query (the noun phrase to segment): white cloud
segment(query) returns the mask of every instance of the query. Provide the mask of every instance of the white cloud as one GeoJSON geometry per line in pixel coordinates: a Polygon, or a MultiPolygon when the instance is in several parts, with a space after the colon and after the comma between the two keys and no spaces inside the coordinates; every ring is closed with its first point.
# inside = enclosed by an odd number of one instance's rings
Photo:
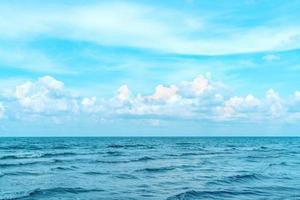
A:
{"type": "Polygon", "coordinates": [[[284,110],[284,106],[282,101],[278,93],[276,92],[272,89],[271,89],[266,92],[266,102],[269,106],[269,111],[271,115],[271,116],[275,117],[279,117],[283,114],[284,110]]]}
{"type": "Polygon", "coordinates": [[[184,81],[178,84],[178,93],[186,98],[195,98],[197,95],[200,99],[205,97],[208,98],[222,98],[222,94],[228,92],[228,89],[222,83],[213,81],[212,82],[210,73],[206,73],[208,74],[206,76],[202,75],[198,75],[196,78],[191,81],[184,81]]]}
{"type": "Polygon", "coordinates": [[[93,98],[83,98],[82,102],[80,103],[85,107],[87,107],[94,106],[96,102],[96,97],[91,97],[93,98]]]}
{"type": "Polygon", "coordinates": [[[262,104],[261,100],[257,99],[253,95],[249,94],[245,97],[232,97],[225,101],[223,106],[219,106],[215,109],[218,114],[217,118],[220,119],[229,119],[242,118],[249,117],[250,114],[256,113],[260,111],[261,109],[262,104]]]}
{"type": "Polygon", "coordinates": [[[262,119],[266,120],[285,116],[285,112],[287,108],[285,106],[283,99],[280,98],[279,94],[272,89],[271,89],[266,92],[265,98],[259,99],[250,94],[245,97],[232,97],[225,101],[223,106],[215,108],[219,115],[220,119],[236,119],[240,118],[258,120],[262,120],[262,119]]]}
{"type": "Polygon", "coordinates": [[[300,101],[300,92],[299,91],[295,91],[294,96],[295,100],[300,101]]]}
{"type": "Polygon", "coordinates": [[[4,117],[5,110],[4,106],[0,101],[0,119],[4,117]]]}
{"type": "Polygon", "coordinates": [[[112,119],[121,117],[133,117],[139,119],[146,119],[155,122],[166,119],[205,120],[214,121],[243,120],[253,122],[270,120],[289,121],[295,121],[299,118],[300,98],[300,94],[297,90],[290,99],[283,99],[277,92],[272,89],[268,90],[263,98],[258,98],[251,94],[244,96],[235,96],[221,95],[226,92],[224,88],[218,88],[216,82],[208,79],[200,75],[193,80],[168,86],[159,84],[150,95],[133,94],[129,89],[127,85],[123,85],[118,89],[115,97],[98,99],[96,96],[90,98],[86,97],[74,96],[65,88],[64,83],[49,76],[40,77],[35,81],[28,81],[22,84],[16,85],[15,97],[20,107],[15,107],[15,104],[6,102],[4,110],[4,105],[0,102],[0,115],[2,118],[4,113],[10,112],[15,109],[17,114],[38,114],[47,116],[49,114],[59,121],[59,116],[70,116],[71,119],[74,114],[81,112],[94,117],[101,119],[112,119]]]}
{"type": "Polygon", "coordinates": [[[49,76],[45,76],[43,77],[42,77],[38,79],[38,83],[42,85],[51,90],[60,91],[62,91],[64,88],[64,83],[53,78],[54,77],[49,76]]]}
{"type": "Polygon", "coordinates": [[[272,54],[270,54],[263,56],[263,58],[262,59],[269,62],[280,60],[282,58],[280,56],[272,54]]]}
{"type": "Polygon", "coordinates": [[[157,85],[153,94],[149,95],[133,95],[124,103],[120,97],[120,91],[116,98],[113,98],[110,103],[110,104],[105,107],[114,107],[108,110],[115,110],[117,114],[125,115],[152,116],[162,116],[174,118],[181,117],[186,118],[190,118],[194,117],[199,118],[198,114],[205,118],[211,118],[211,116],[203,116],[206,114],[212,109],[212,105],[221,103],[223,100],[223,96],[219,93],[220,91],[211,84],[209,83],[208,79],[201,75],[190,82],[186,81],[177,85],[165,86],[161,84],[157,85]]]}
{"type": "Polygon", "coordinates": [[[31,82],[27,82],[21,85],[16,86],[16,97],[19,99],[26,98],[26,97],[33,86],[33,83],[31,82]]]}
{"type": "Polygon", "coordinates": [[[121,101],[125,101],[129,99],[131,93],[127,85],[123,85],[118,89],[118,93],[117,98],[121,100],[121,101]]]}
{"type": "Polygon", "coordinates": [[[195,79],[194,79],[192,83],[192,87],[196,94],[201,94],[208,90],[210,90],[212,88],[211,85],[209,85],[208,79],[201,75],[202,76],[199,76],[195,79]]]}
{"type": "Polygon", "coordinates": [[[298,122],[300,118],[300,92],[296,90],[289,101],[285,100],[286,101],[282,100],[281,101],[286,104],[284,104],[285,108],[285,117],[286,121],[291,122],[298,122]]]}
{"type": "Polygon", "coordinates": [[[178,90],[176,86],[172,85],[170,87],[166,87],[162,85],[158,85],[157,87],[156,85],[155,92],[151,97],[156,100],[169,100],[176,97],[177,90],[178,90]]]}
{"type": "Polygon", "coordinates": [[[60,81],[57,80],[49,76],[45,76],[38,79],[38,81],[34,82],[29,81],[25,83],[16,86],[15,94],[17,99],[21,106],[29,111],[40,113],[48,113],[63,112],[72,111],[70,112],[76,111],[77,102],[75,98],[68,94],[64,89],[64,84],[60,81]]]}
{"type": "Polygon", "coordinates": [[[82,108],[83,106],[83,111],[88,112],[97,112],[98,110],[96,104],[97,98],[95,97],[91,97],[93,98],[83,98],[81,102],[82,108]]]}

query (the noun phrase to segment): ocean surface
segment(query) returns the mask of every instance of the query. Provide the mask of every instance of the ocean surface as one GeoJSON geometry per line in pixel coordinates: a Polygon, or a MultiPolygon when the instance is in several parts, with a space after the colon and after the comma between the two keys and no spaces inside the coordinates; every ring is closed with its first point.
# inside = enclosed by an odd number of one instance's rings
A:
{"type": "Polygon", "coordinates": [[[221,137],[193,138],[189,137],[151,138],[100,138],[0,138],[0,200],[77,200],[113,200],[132,199],[167,200],[218,199],[222,200],[231,199],[243,200],[272,199],[300,199],[300,138],[271,138],[221,137]]]}

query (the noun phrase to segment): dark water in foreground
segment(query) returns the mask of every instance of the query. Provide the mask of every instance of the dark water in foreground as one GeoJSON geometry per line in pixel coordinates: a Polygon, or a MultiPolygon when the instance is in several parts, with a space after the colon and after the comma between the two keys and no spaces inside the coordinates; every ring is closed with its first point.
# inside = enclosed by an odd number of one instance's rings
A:
{"type": "Polygon", "coordinates": [[[33,200],[52,200],[57,199],[68,200],[81,199],[86,200],[102,199],[106,200],[115,199],[166,199],[170,200],[181,199],[277,199],[300,199],[300,138],[0,138],[0,200],[16,199],[33,200]]]}

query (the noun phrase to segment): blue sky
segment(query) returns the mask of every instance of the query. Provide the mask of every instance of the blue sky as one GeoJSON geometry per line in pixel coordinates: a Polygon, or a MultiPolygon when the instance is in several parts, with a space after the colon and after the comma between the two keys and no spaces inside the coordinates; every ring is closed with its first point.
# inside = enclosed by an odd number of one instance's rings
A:
{"type": "Polygon", "coordinates": [[[299,135],[300,105],[300,24],[299,1],[265,1],[261,0],[223,1],[198,1],[194,0],[150,1],[143,0],[137,1],[12,1],[0,1],[0,136],[115,136],[119,135],[150,136],[190,135],[197,136],[230,136],[299,135]]]}

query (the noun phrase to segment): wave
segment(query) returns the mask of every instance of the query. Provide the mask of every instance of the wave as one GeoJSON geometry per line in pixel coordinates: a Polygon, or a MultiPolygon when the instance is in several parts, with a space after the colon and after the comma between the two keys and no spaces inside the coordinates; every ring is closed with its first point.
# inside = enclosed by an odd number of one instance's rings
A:
{"type": "Polygon", "coordinates": [[[128,163],[132,161],[128,160],[96,160],[93,162],[99,163],[114,164],[124,163],[128,163]]]}
{"type": "Polygon", "coordinates": [[[61,152],[59,153],[46,153],[41,155],[41,158],[50,158],[60,156],[74,156],[79,154],[72,152],[61,152]]]}
{"type": "Polygon", "coordinates": [[[251,181],[261,181],[267,178],[266,176],[260,174],[252,173],[253,174],[249,174],[237,175],[225,177],[222,179],[214,181],[208,182],[208,184],[223,184],[242,183],[247,183],[251,181]]]}
{"type": "Polygon", "coordinates": [[[62,152],[60,153],[52,153],[36,154],[20,155],[7,155],[0,157],[0,160],[13,160],[24,159],[41,158],[50,158],[60,156],[70,156],[81,155],[83,154],[78,154],[71,152],[62,152]]]}
{"type": "Polygon", "coordinates": [[[4,160],[13,159],[21,159],[22,157],[11,155],[8,155],[0,157],[0,160],[4,160]]]}
{"type": "Polygon", "coordinates": [[[31,145],[33,146],[27,145],[13,145],[11,146],[4,146],[0,147],[1,150],[43,150],[44,148],[40,146],[35,146],[31,145]]]}
{"type": "Polygon", "coordinates": [[[0,157],[0,160],[13,160],[24,159],[39,158],[42,156],[40,155],[36,155],[30,154],[28,155],[17,155],[19,156],[13,155],[7,155],[0,157]]]}
{"type": "Polygon", "coordinates": [[[174,144],[182,146],[189,145],[187,146],[194,145],[202,145],[200,143],[188,142],[179,142],[174,144]]]}
{"type": "Polygon", "coordinates": [[[268,165],[269,167],[276,166],[287,166],[287,163],[286,162],[283,162],[279,163],[272,163],[268,165]]]}
{"type": "Polygon", "coordinates": [[[212,198],[213,196],[217,196],[217,197],[221,195],[227,194],[231,194],[232,196],[232,192],[226,191],[200,191],[190,190],[185,192],[166,198],[168,199],[166,200],[189,200],[201,198],[212,198]]]}
{"type": "Polygon", "coordinates": [[[252,151],[260,152],[264,152],[266,153],[270,152],[283,153],[287,153],[285,152],[289,150],[285,148],[272,148],[264,146],[260,146],[262,147],[253,148],[252,151]]]}
{"type": "Polygon", "coordinates": [[[110,156],[119,156],[123,155],[123,153],[119,151],[107,151],[106,154],[110,156]]]}
{"type": "Polygon", "coordinates": [[[146,168],[135,170],[135,172],[147,172],[154,173],[165,172],[170,171],[176,169],[175,167],[171,166],[170,167],[166,167],[150,168],[146,168]]]}
{"type": "Polygon", "coordinates": [[[110,144],[112,145],[107,145],[107,148],[142,148],[140,147],[148,149],[154,148],[155,147],[147,145],[141,144],[121,144],[123,145],[119,144],[110,144]]]}
{"type": "Polygon", "coordinates": [[[55,147],[54,145],[52,149],[71,149],[69,148],[73,146],[70,145],[56,145],[55,147]]]}
{"type": "Polygon", "coordinates": [[[208,190],[200,191],[191,190],[172,196],[168,197],[167,200],[185,200],[204,199],[221,199],[228,198],[232,199],[234,196],[235,198],[239,195],[251,196],[253,197],[260,194],[259,192],[254,191],[250,191],[244,190],[246,191],[219,190],[208,190]]]}
{"type": "Polygon", "coordinates": [[[146,156],[138,158],[137,159],[123,160],[97,160],[94,162],[99,163],[115,164],[121,163],[125,163],[138,162],[143,162],[147,161],[154,160],[154,158],[146,156]]]}
{"type": "Polygon", "coordinates": [[[214,155],[223,154],[221,153],[225,154],[225,152],[186,152],[178,154],[167,153],[169,154],[164,154],[165,156],[172,157],[178,157],[193,156],[203,156],[210,155],[214,155]]]}
{"type": "Polygon", "coordinates": [[[74,166],[68,167],[64,167],[60,166],[58,167],[51,168],[52,171],[56,170],[65,171],[72,171],[78,168],[74,166]]]}
{"type": "Polygon", "coordinates": [[[147,156],[143,156],[145,157],[142,157],[132,160],[134,162],[146,161],[155,160],[154,158],[147,156]]]}
{"type": "MultiPolygon", "coordinates": [[[[67,162],[70,160],[64,160],[54,159],[52,160],[42,161],[40,160],[28,162],[9,163],[0,163],[0,168],[4,168],[17,167],[28,166],[41,164],[39,165],[48,165],[60,163],[67,162]]],[[[70,161],[72,161],[71,159],[70,161]]]]}
{"type": "Polygon", "coordinates": [[[17,163],[2,163],[0,164],[0,168],[7,168],[11,167],[26,166],[38,164],[45,163],[40,161],[35,161],[33,162],[17,163]]]}
{"type": "Polygon", "coordinates": [[[38,160],[27,162],[8,163],[0,163],[0,169],[2,168],[19,167],[25,166],[38,165],[46,165],[59,164],[63,163],[76,161],[80,161],[82,159],[68,160],[54,159],[52,160],[38,160]]]}
{"type": "Polygon", "coordinates": [[[115,176],[116,178],[123,179],[138,179],[136,176],[128,174],[119,174],[115,176]]]}
{"type": "Polygon", "coordinates": [[[227,178],[228,181],[231,182],[245,182],[258,180],[262,180],[266,178],[266,177],[260,174],[256,174],[254,173],[252,174],[236,175],[228,177],[227,178]]]}
{"type": "Polygon", "coordinates": [[[110,173],[102,172],[97,172],[92,171],[88,172],[84,172],[81,174],[90,175],[107,175],[110,173]]]}
{"type": "Polygon", "coordinates": [[[41,196],[45,197],[46,196],[50,196],[53,194],[60,194],[69,193],[76,194],[92,192],[102,192],[105,190],[97,189],[85,189],[80,187],[74,188],[56,187],[57,188],[41,189],[35,189],[31,191],[20,193],[13,195],[6,195],[7,197],[0,198],[0,200],[19,200],[37,197],[41,196]]]}
{"type": "Polygon", "coordinates": [[[193,156],[202,155],[206,155],[202,153],[192,152],[187,152],[185,153],[184,153],[177,155],[181,157],[182,156],[193,156]]]}
{"type": "Polygon", "coordinates": [[[0,177],[7,176],[35,176],[42,175],[41,173],[29,172],[23,171],[25,172],[9,172],[0,174],[0,177]]]}

